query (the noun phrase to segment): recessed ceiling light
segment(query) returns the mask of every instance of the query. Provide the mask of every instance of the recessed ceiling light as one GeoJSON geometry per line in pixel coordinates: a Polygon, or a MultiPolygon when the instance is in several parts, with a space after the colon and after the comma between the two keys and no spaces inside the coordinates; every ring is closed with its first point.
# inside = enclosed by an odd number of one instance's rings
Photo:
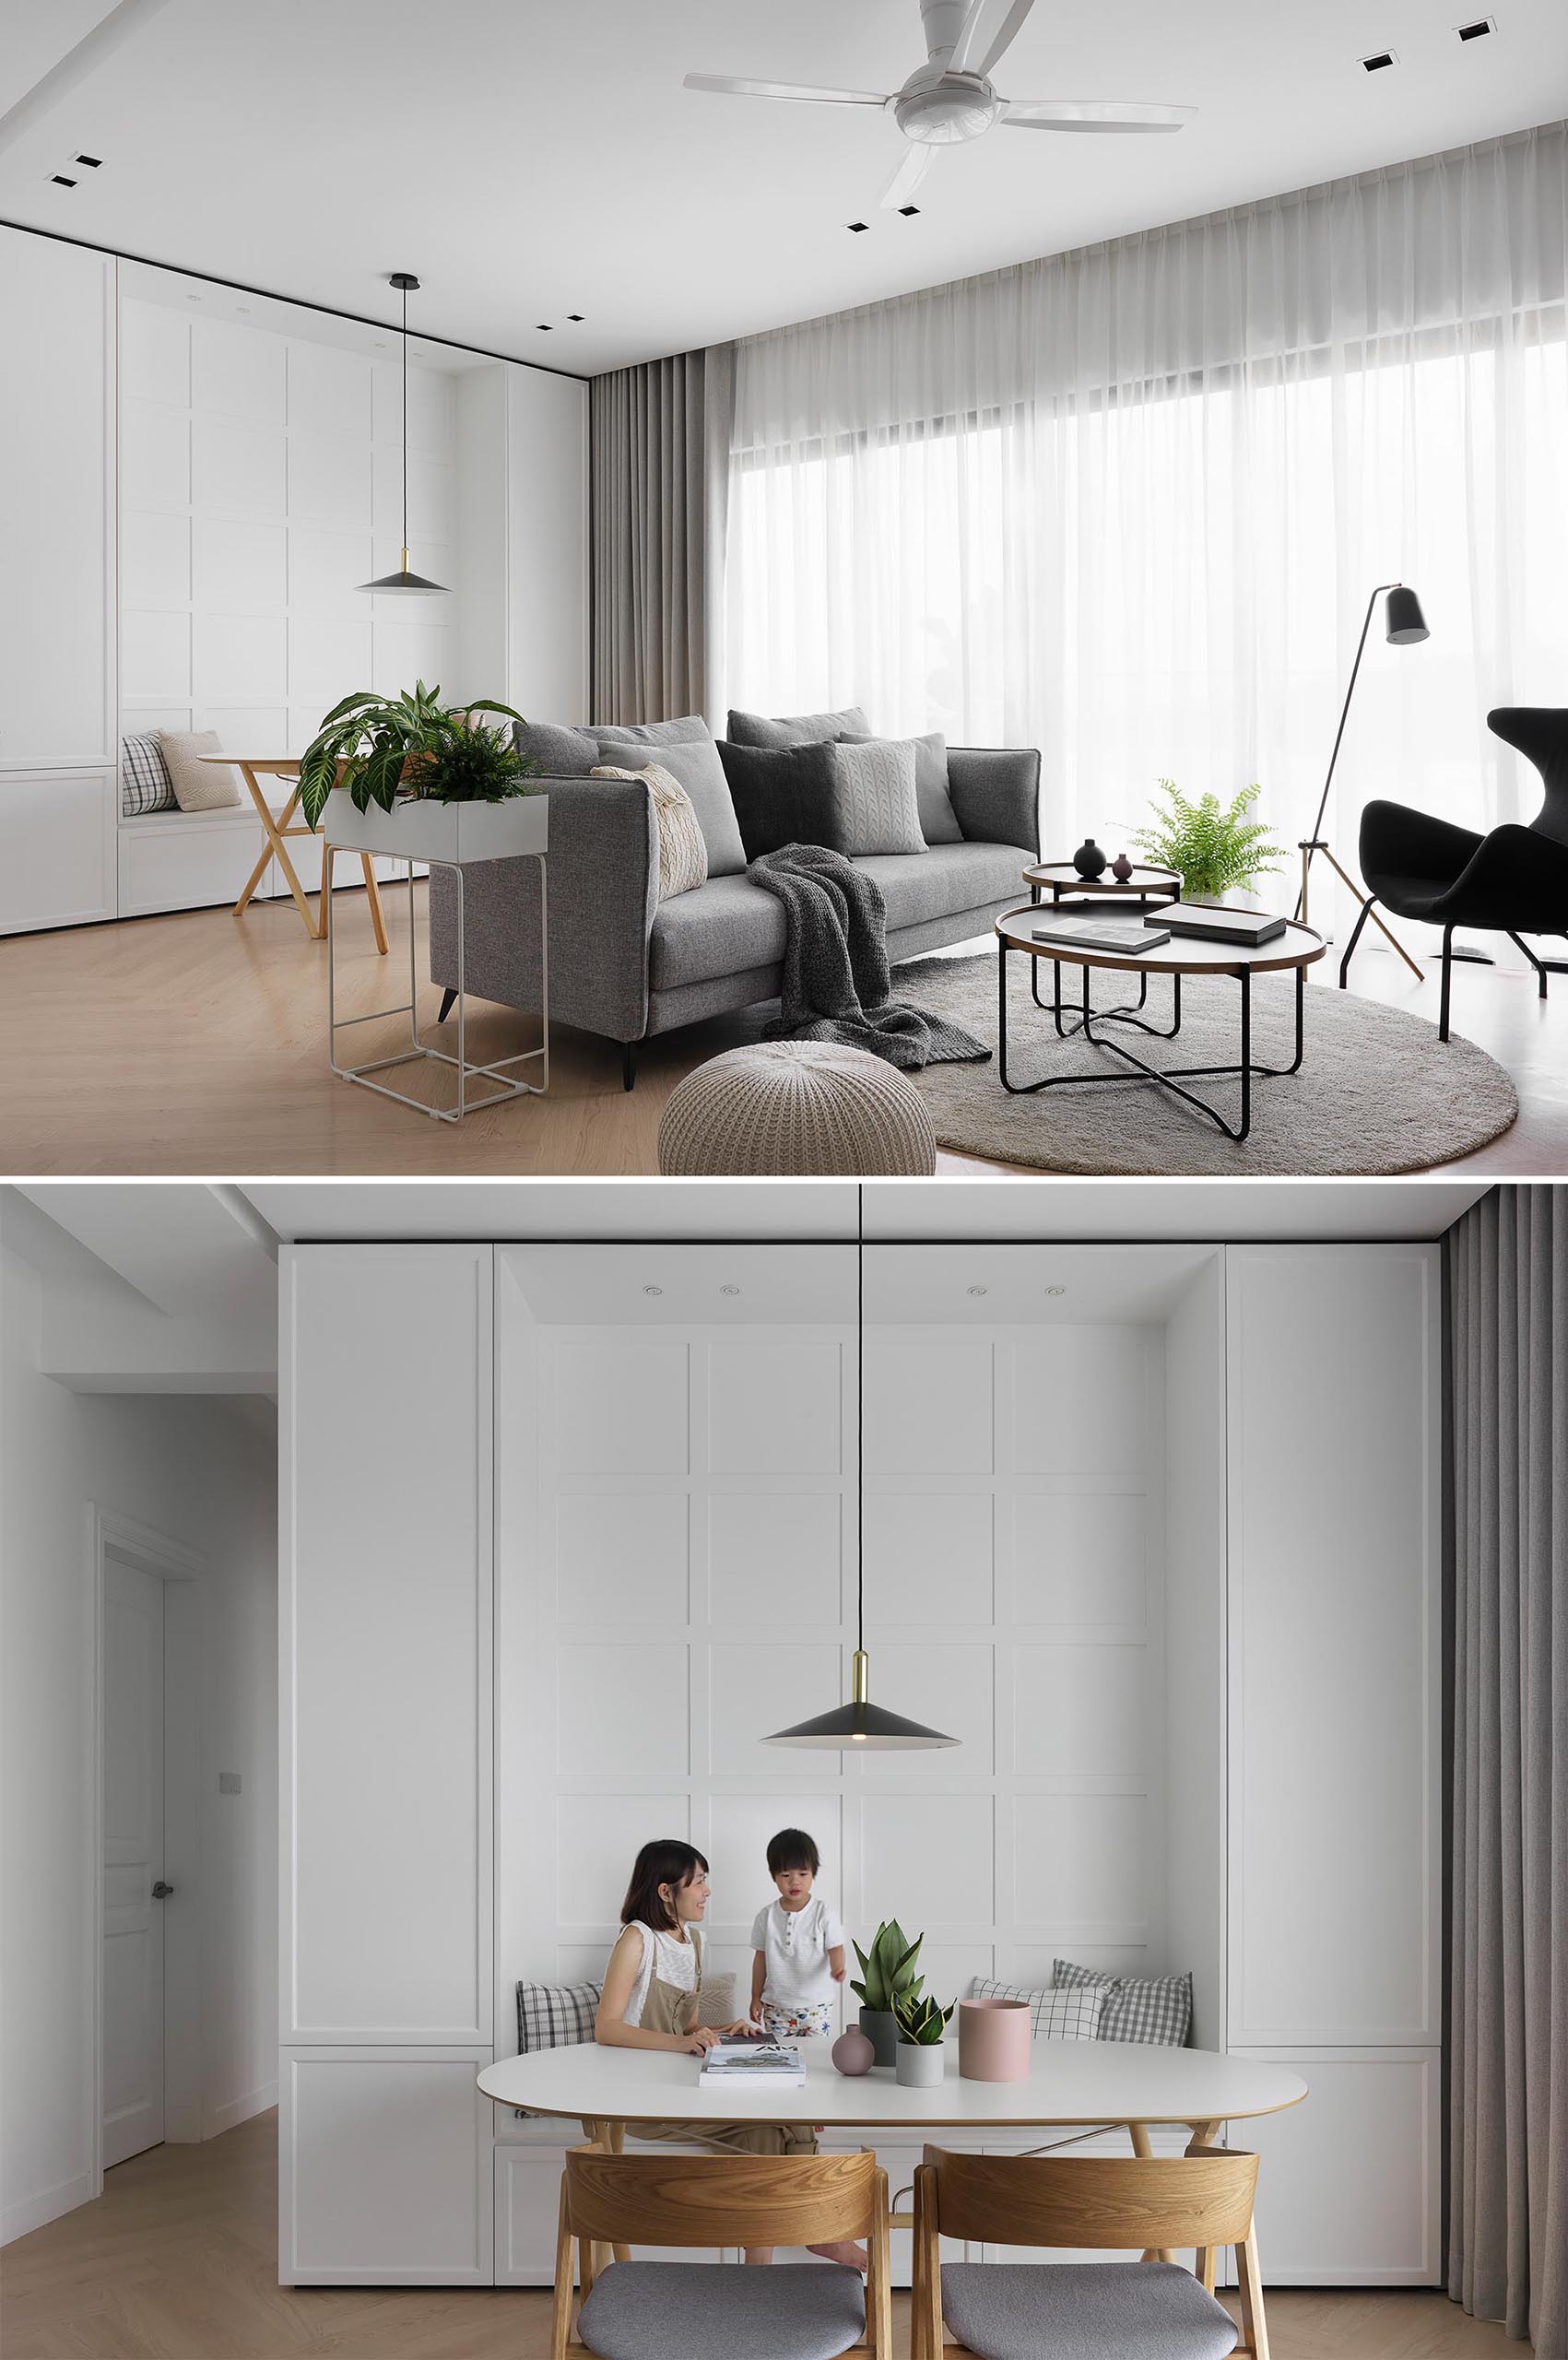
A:
{"type": "Polygon", "coordinates": [[[56,173],[51,176],[53,183],[69,188],[75,188],[77,184],[76,180],[67,176],[56,173]]]}
{"type": "Polygon", "coordinates": [[[249,316],[252,308],[247,305],[238,305],[236,309],[237,315],[249,316]]]}
{"type": "Polygon", "coordinates": [[[1057,1297],[1065,1295],[1067,1289],[1064,1285],[1050,1285],[1045,1287],[1042,1291],[1044,1295],[1057,1297]]]}
{"type": "Polygon", "coordinates": [[[574,313],[566,315],[569,321],[575,324],[580,324],[583,322],[584,315],[574,313]]]}
{"type": "Polygon", "coordinates": [[[722,1284],[719,1289],[721,1294],[727,1297],[737,1297],[743,1292],[739,1286],[733,1284],[722,1284]]]}
{"type": "Polygon", "coordinates": [[[536,324],[537,332],[553,332],[551,323],[539,323],[536,324]]]}
{"type": "Polygon", "coordinates": [[[94,170],[100,168],[101,159],[87,154],[79,154],[74,159],[77,164],[94,170]]]}
{"type": "Polygon", "coordinates": [[[664,1291],[661,1286],[654,1284],[649,1284],[643,1286],[642,1291],[645,1296],[654,1297],[661,1296],[664,1291]]]}
{"type": "Polygon", "coordinates": [[[973,1297],[982,1297],[987,1293],[987,1288],[984,1285],[970,1285],[967,1291],[968,1294],[973,1297]]]}
{"type": "Polygon", "coordinates": [[[864,221],[856,221],[850,222],[847,227],[852,233],[863,233],[868,229],[868,225],[864,221]]]}
{"type": "Polygon", "coordinates": [[[1468,42],[1493,33],[1496,29],[1494,19],[1489,16],[1461,24],[1455,29],[1460,42],[1468,42]]]}
{"type": "Polygon", "coordinates": [[[912,203],[901,206],[896,209],[902,218],[912,218],[919,215],[921,208],[917,206],[912,203]]]}
{"type": "Polygon", "coordinates": [[[1360,61],[1368,74],[1392,67],[1397,62],[1396,53],[1389,49],[1362,57],[1360,61]]]}

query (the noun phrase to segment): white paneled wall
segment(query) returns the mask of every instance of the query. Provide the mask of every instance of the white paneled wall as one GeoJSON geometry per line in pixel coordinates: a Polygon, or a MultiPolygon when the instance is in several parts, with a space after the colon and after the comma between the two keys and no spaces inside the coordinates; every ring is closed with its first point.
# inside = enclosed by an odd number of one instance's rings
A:
{"type": "Polygon", "coordinates": [[[915,1329],[871,1336],[867,1361],[867,1611],[875,1696],[959,1738],[961,1751],[866,1757],[784,1753],[761,1742],[770,1730],[826,1709],[846,1692],[854,1619],[854,1345],[852,1333],[789,1327],[730,1331],[536,1327],[509,1313],[502,1248],[499,1348],[501,1421],[530,1444],[507,1455],[500,1498],[501,1753],[535,1807],[501,1828],[497,2047],[512,2046],[512,1986],[520,1975],[573,1977],[601,1972],[635,1850],[660,1833],[689,1837],[712,1860],[712,1966],[749,1974],[750,1920],[772,1892],[763,1848],[778,1825],[805,1824],[822,1848],[824,1884],[864,1941],[884,1916],[925,1930],[927,1981],[947,2000],[978,1975],[1047,1979],[1056,1952],[1133,1966],[1161,1956],[1162,1380],[1159,1331],[1131,1326],[964,1338],[915,1329]]]}
{"type": "MultiPolygon", "coordinates": [[[[454,655],[451,601],[367,598],[355,585],[397,567],[401,536],[400,373],[396,360],[195,314],[183,305],[127,297],[121,313],[121,703],[124,728],[216,728],[226,747],[301,751],[331,705],[356,686],[394,691],[419,678],[445,684],[454,655]]],[[[418,570],[451,584],[455,568],[455,386],[451,372],[411,364],[408,376],[409,529],[418,570]]]]}

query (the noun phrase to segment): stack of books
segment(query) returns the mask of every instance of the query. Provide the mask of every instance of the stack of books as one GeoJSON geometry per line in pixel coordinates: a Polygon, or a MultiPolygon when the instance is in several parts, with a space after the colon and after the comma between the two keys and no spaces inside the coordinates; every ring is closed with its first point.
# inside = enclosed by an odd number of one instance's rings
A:
{"type": "Polygon", "coordinates": [[[1033,940],[1074,950],[1131,955],[1152,949],[1168,938],[1161,926],[1163,911],[1144,919],[1113,914],[1072,915],[1044,918],[1031,928],[1033,940]]]}
{"type": "Polygon", "coordinates": [[[708,2090],[743,2087],[805,2088],[807,2080],[805,2064],[798,2047],[767,2039],[742,2037],[722,2039],[706,2052],[700,2073],[700,2085],[708,2090]]]}
{"type": "Polygon", "coordinates": [[[1241,907],[1178,903],[1161,909],[1156,921],[1163,930],[1163,937],[1174,936],[1256,948],[1284,934],[1286,924],[1284,917],[1241,907]]]}

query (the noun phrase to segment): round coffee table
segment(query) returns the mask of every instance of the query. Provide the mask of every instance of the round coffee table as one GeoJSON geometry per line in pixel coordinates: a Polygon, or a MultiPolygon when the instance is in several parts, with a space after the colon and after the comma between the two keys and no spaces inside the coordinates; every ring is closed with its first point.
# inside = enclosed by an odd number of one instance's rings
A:
{"type": "Polygon", "coordinates": [[[1284,932],[1255,950],[1241,945],[1172,937],[1147,951],[1121,953],[1036,940],[1032,932],[1038,904],[1004,914],[994,926],[998,946],[998,1075],[1010,1094],[1031,1094],[1053,1087],[1091,1087],[1153,1080],[1196,1109],[1234,1141],[1245,1139],[1250,1129],[1253,1077],[1282,1078],[1299,1071],[1303,1060],[1305,970],[1326,954],[1324,938],[1299,922],[1288,921],[1284,932]],[[1034,1003],[1052,1014],[1059,1038],[1081,1035],[1094,1046],[1109,1050],[1136,1071],[1046,1076],[1029,1085],[1009,1080],[1008,1070],[1008,977],[1009,955],[1016,951],[1053,962],[1055,981],[1050,1004],[1039,999],[1037,964],[1031,969],[1034,1003]],[[1178,1036],[1182,1021],[1181,980],[1186,976],[1229,976],[1240,986],[1240,1057],[1235,1065],[1158,1069],[1098,1026],[1131,1026],[1159,1039],[1178,1036]],[[1251,1052],[1251,984],[1255,974],[1289,971],[1295,974],[1294,1056],[1289,1067],[1276,1068],[1254,1063],[1251,1052]],[[1138,1001],[1099,1010],[1090,1005],[1090,975],[1094,970],[1141,977],[1138,1001]],[[1234,1127],[1201,1096],[1180,1086],[1181,1081],[1198,1079],[1240,1081],[1240,1122],[1234,1127]],[[1173,977],[1173,1020],[1168,1028],[1155,1027],[1141,1017],[1150,973],[1173,977]],[[1060,974],[1065,965],[1081,970],[1081,1002],[1076,1010],[1063,1008],[1060,974]]]}

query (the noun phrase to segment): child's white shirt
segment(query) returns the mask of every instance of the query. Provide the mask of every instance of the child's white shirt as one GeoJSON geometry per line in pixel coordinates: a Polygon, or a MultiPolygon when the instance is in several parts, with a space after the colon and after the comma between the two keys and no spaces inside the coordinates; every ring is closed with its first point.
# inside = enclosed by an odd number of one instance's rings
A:
{"type": "Polygon", "coordinates": [[[845,1944],[842,1922],[831,1904],[814,1894],[799,1911],[788,1911],[780,1899],[761,1909],[753,1923],[751,1947],[765,1956],[764,1999],[785,2008],[831,2003],[837,1993],[827,1953],[845,1944]]]}

